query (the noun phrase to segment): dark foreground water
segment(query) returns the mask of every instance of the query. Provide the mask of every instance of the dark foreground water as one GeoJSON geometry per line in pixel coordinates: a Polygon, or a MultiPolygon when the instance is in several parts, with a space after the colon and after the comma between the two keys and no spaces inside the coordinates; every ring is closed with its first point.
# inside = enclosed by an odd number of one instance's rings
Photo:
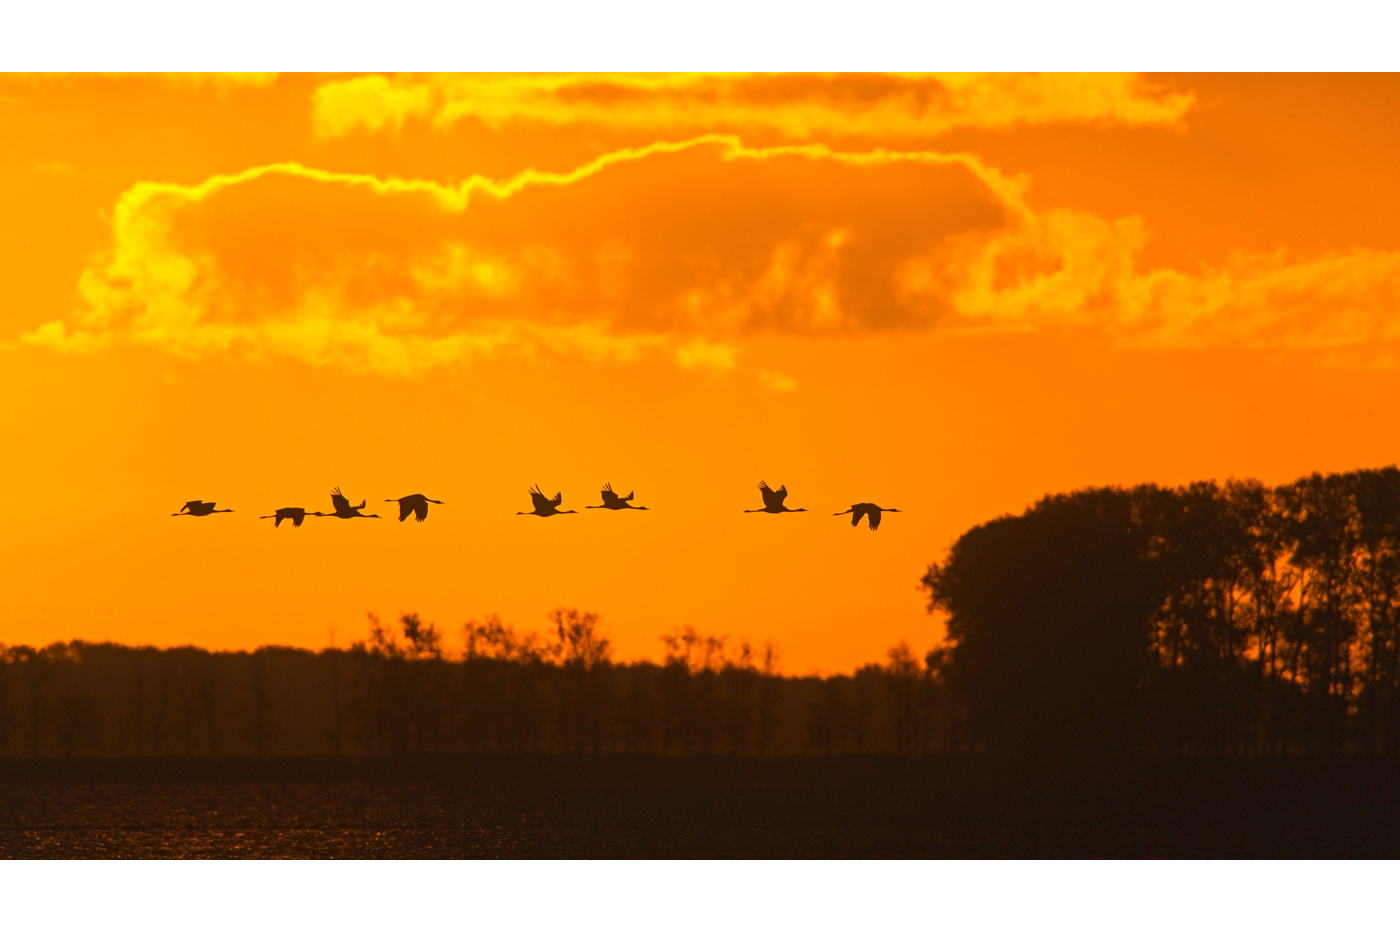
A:
{"type": "Polygon", "coordinates": [[[759,759],[598,756],[381,759],[0,761],[0,855],[11,857],[588,858],[631,857],[1400,857],[1400,767],[1364,761],[1134,760],[1051,764],[976,756],[913,760],[868,757],[759,759]]]}

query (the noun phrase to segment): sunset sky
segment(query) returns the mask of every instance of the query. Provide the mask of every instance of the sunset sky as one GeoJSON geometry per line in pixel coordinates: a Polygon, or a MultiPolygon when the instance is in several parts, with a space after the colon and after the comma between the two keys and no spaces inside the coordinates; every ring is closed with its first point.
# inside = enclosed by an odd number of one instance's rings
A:
{"type": "Polygon", "coordinates": [[[679,624],[780,645],[788,672],[852,670],[904,637],[922,652],[942,635],[916,586],[923,569],[969,526],[1075,486],[1253,476],[1279,483],[1309,472],[1389,465],[1400,458],[1400,84],[1396,76],[186,75],[0,77],[0,473],[8,495],[0,540],[0,643],[77,639],[235,648],[274,643],[315,647],[364,637],[366,612],[417,611],[458,645],[464,622],[494,611],[519,629],[540,628],[557,605],[600,612],[622,658],[660,655],[659,633],[679,624]],[[257,519],[284,505],[327,511],[333,485],[386,520],[309,519],[299,530],[257,519]],[[831,515],[863,500],[900,508],[874,534],[831,515]],[[443,501],[424,524],[398,523],[392,498],[418,492],[443,501]],[[796,515],[759,515],[758,481],[787,485],[796,515]],[[535,482],[580,515],[521,518],[535,482]],[[650,512],[585,511],[608,481],[650,512]],[[172,519],[185,500],[204,498],[235,513],[172,519]]]}

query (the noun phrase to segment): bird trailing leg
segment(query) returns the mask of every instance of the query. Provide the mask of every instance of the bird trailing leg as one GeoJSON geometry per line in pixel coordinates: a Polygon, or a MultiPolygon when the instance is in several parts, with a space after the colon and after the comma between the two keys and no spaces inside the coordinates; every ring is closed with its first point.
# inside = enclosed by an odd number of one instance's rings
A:
{"type": "Polygon", "coordinates": [[[880,523],[882,512],[899,512],[896,508],[882,508],[872,503],[857,503],[845,511],[832,514],[836,516],[852,514],[851,527],[856,527],[863,516],[868,517],[868,528],[873,531],[878,529],[880,523]]]}

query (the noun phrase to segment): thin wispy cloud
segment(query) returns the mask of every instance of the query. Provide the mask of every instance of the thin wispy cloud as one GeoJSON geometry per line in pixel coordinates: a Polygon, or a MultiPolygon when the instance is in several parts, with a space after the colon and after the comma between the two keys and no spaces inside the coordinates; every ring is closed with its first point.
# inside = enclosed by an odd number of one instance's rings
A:
{"type": "Polygon", "coordinates": [[[1163,89],[1135,74],[1007,74],[921,75],[835,74],[635,75],[547,74],[543,75],[370,75],[324,82],[313,94],[313,120],[318,135],[333,139],[356,132],[391,132],[417,120],[444,131],[467,119],[497,130],[513,124],[591,125],[644,132],[771,131],[793,139],[854,136],[930,138],[961,128],[1004,129],[1029,125],[1061,124],[1179,128],[1196,103],[1192,94],[1163,89]]]}

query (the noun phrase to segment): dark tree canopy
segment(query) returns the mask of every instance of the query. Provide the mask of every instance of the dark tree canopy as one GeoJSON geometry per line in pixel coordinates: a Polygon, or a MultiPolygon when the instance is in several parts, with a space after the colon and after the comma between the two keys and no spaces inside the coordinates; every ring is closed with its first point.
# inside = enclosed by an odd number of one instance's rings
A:
{"type": "Polygon", "coordinates": [[[1091,489],[1044,499],[1022,516],[998,518],[964,533],[943,563],[933,565],[923,579],[934,605],[949,613],[948,629],[972,706],[973,726],[994,744],[1034,748],[1118,744],[1125,739],[1136,687],[1151,643],[1151,619],[1162,595],[1158,572],[1148,555],[1150,536],[1139,514],[1138,502],[1154,490],[1091,489]]]}
{"type": "Polygon", "coordinates": [[[951,652],[950,674],[970,703],[969,726],[993,747],[1030,749],[1137,748],[1248,753],[1364,751],[1394,753],[1400,749],[1400,472],[1395,467],[1312,476],[1272,489],[1256,481],[1200,482],[1171,490],[1154,486],[1088,489],[1045,498],[1019,516],[1005,516],[971,529],[922,578],[932,610],[946,613],[951,652]]]}

